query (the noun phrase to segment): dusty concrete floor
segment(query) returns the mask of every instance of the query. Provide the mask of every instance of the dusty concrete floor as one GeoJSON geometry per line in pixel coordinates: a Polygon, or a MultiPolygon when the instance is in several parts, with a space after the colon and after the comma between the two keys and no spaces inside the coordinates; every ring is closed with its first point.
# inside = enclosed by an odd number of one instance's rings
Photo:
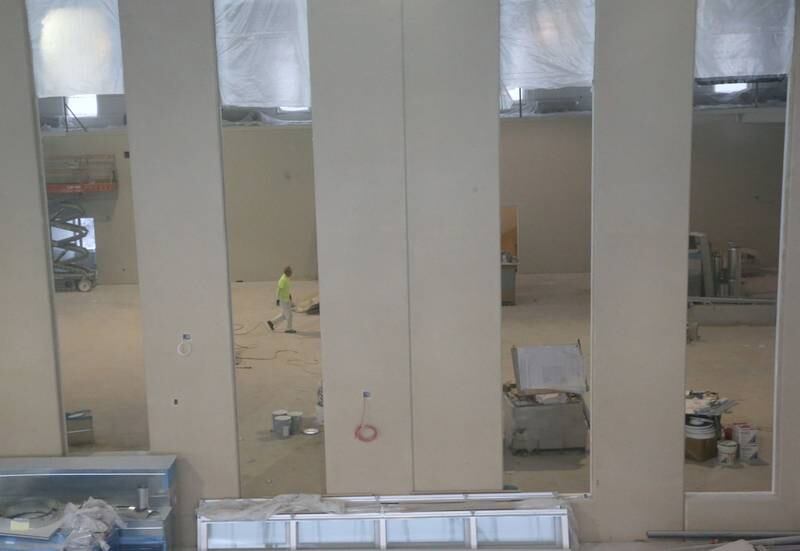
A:
{"type": "Polygon", "coordinates": [[[87,293],[56,293],[55,300],[58,327],[59,355],[64,410],[91,409],[93,413],[96,445],[92,448],[99,451],[148,449],[147,416],[138,285],[102,285],[87,293]]]}
{"type": "MultiPolygon", "coordinates": [[[[324,491],[324,435],[276,440],[271,439],[271,412],[276,409],[302,410],[309,425],[314,421],[317,384],[320,380],[319,349],[319,317],[295,314],[296,335],[268,332],[260,322],[276,314],[272,282],[236,283],[232,287],[234,321],[241,326],[236,337],[243,359],[236,372],[243,496],[261,496],[300,491],[318,493],[324,491]]],[[[66,409],[93,409],[97,445],[73,449],[77,454],[96,450],[147,449],[147,425],[137,286],[100,286],[88,294],[62,292],[56,295],[64,401],[66,409]]],[[[701,340],[687,347],[687,387],[713,389],[741,403],[724,421],[749,420],[762,428],[762,457],[769,463],[771,451],[774,327],[701,327],[701,340]]],[[[503,308],[502,363],[504,381],[513,379],[510,352],[511,345],[569,343],[579,338],[589,359],[589,292],[587,275],[548,275],[519,277],[517,306],[503,308]]],[[[555,490],[565,493],[589,491],[588,459],[582,451],[505,458],[505,482],[522,490],[555,490]]],[[[685,488],[690,491],[769,490],[771,474],[769,465],[722,469],[712,464],[686,463],[685,488]]],[[[316,282],[294,282],[298,301],[316,294],[316,282]]]]}

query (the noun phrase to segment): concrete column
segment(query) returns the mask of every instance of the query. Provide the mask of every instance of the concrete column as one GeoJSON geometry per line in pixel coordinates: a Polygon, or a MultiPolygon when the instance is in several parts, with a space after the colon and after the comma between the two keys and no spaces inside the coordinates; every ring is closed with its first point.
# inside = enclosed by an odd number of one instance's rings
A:
{"type": "Polygon", "coordinates": [[[120,0],[120,10],[141,305],[151,451],[178,454],[178,546],[192,546],[195,535],[194,510],[200,498],[235,497],[239,494],[239,478],[231,317],[222,178],[221,143],[213,9],[211,0],[171,0],[167,2],[120,0]],[[191,346],[178,349],[182,334],[191,334],[191,346]]]}
{"type": "Polygon", "coordinates": [[[476,0],[405,0],[403,20],[407,165],[411,359],[414,442],[414,488],[418,491],[500,489],[502,485],[500,322],[499,120],[498,116],[499,48],[498,1],[476,0]]]}
{"type": "Polygon", "coordinates": [[[687,272],[686,248],[689,214],[695,14],[694,0],[604,0],[597,2],[593,116],[592,265],[591,336],[592,370],[592,497],[598,501],[592,517],[580,526],[596,526],[601,539],[632,539],[644,536],[644,526],[678,530],[683,525],[683,430],[687,272]]]}
{"type": "Polygon", "coordinates": [[[42,168],[38,117],[30,54],[30,46],[24,0],[4,0],[0,5],[0,66],[5,76],[0,79],[0,216],[0,263],[0,420],[0,456],[41,455],[59,455],[63,453],[63,421],[58,377],[48,227],[42,168]]]}
{"type": "Polygon", "coordinates": [[[313,136],[320,296],[324,311],[321,317],[322,359],[324,382],[327,492],[407,492],[413,489],[412,462],[410,373],[402,57],[402,0],[309,0],[309,24],[313,117],[313,136]],[[367,444],[354,438],[354,430],[362,417],[362,390],[369,390],[366,421],[379,429],[378,439],[367,444]]]}

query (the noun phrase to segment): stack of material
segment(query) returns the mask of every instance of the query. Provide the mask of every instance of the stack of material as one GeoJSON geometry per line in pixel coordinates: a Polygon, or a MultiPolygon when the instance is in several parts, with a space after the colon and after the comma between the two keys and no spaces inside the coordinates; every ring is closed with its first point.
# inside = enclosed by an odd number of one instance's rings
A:
{"type": "Polygon", "coordinates": [[[693,391],[691,390],[686,392],[685,411],[686,415],[695,415],[711,417],[717,417],[729,412],[738,402],[727,398],[720,398],[719,393],[708,391],[693,391]]]}
{"type": "Polygon", "coordinates": [[[759,456],[758,429],[747,423],[734,423],[732,433],[733,439],[738,445],[739,453],[739,457],[741,461],[749,463],[756,463],[760,462],[759,456]]]}
{"type": "Polygon", "coordinates": [[[301,302],[296,306],[296,312],[300,313],[304,313],[308,315],[320,315],[320,303],[319,296],[317,295],[301,302]]]}
{"type": "Polygon", "coordinates": [[[587,390],[585,367],[579,341],[577,344],[512,348],[512,357],[516,382],[504,386],[504,445],[516,454],[542,450],[578,449],[586,448],[589,422],[583,395],[587,390]]]}
{"type": "Polygon", "coordinates": [[[685,412],[686,416],[685,437],[685,455],[687,459],[702,462],[718,457],[718,442],[722,436],[722,415],[729,412],[737,403],[733,400],[720,397],[718,393],[710,391],[698,391],[688,390],[685,396],[685,412]]]}

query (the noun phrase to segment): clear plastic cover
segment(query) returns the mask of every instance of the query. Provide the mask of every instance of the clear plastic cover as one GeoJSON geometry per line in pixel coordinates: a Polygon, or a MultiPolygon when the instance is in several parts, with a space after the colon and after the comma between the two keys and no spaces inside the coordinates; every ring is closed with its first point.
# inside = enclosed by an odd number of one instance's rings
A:
{"type": "Polygon", "coordinates": [[[103,551],[109,551],[109,546],[105,538],[116,527],[125,527],[125,523],[120,518],[114,508],[104,501],[91,497],[79,507],[69,502],[65,508],[62,529],[67,535],[65,542],[65,551],[92,551],[98,547],[103,551]]]}
{"type": "Polygon", "coordinates": [[[310,83],[306,0],[215,0],[216,33],[219,81],[222,104],[227,106],[308,108],[310,104],[310,83]]]}
{"type": "Polygon", "coordinates": [[[268,499],[226,499],[205,501],[201,502],[197,510],[198,517],[214,521],[242,521],[265,520],[277,514],[298,513],[345,513],[345,505],[342,501],[327,500],[316,494],[287,494],[268,499]]]}
{"type": "Polygon", "coordinates": [[[697,7],[697,25],[695,71],[697,78],[738,78],[786,74],[790,65],[794,22],[795,0],[699,0],[697,7]]]}
{"type": "Polygon", "coordinates": [[[124,92],[118,6],[117,0],[27,0],[28,21],[31,43],[37,97],[68,96],[91,94],[120,94],[124,92]]]}
{"type": "Polygon", "coordinates": [[[500,0],[500,53],[501,79],[505,94],[512,98],[514,89],[549,89],[592,86],[594,54],[595,0],[500,0]]]}
{"type": "MultiPolygon", "coordinates": [[[[259,108],[309,108],[310,88],[306,0],[215,0],[215,7],[219,84],[223,105],[259,108]]],[[[590,87],[593,75],[595,0],[500,0],[500,58],[503,104],[506,108],[520,99],[520,90],[590,87]]],[[[117,0],[27,0],[37,97],[124,94],[124,89],[117,0]]],[[[787,74],[791,55],[795,2],[791,0],[697,0],[696,77],[701,78],[742,78],[787,74]]]]}

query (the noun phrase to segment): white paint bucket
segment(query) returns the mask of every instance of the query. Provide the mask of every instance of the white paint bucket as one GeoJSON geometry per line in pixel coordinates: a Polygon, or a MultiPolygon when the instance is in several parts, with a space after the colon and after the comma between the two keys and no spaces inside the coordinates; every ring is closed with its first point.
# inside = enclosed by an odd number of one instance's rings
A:
{"type": "Polygon", "coordinates": [[[740,447],[739,455],[741,460],[747,462],[758,461],[758,456],[759,448],[757,444],[745,445],[740,447]]]}
{"type": "Polygon", "coordinates": [[[718,457],[718,463],[722,466],[731,466],[735,465],[738,445],[735,441],[729,440],[722,440],[717,443],[718,457]]]}
{"type": "Polygon", "coordinates": [[[290,429],[290,434],[294,435],[300,433],[302,429],[302,421],[303,411],[290,411],[288,414],[291,420],[290,429]]]}
{"type": "Polygon", "coordinates": [[[280,439],[284,439],[289,437],[291,433],[291,418],[287,415],[278,415],[273,418],[273,433],[274,437],[280,439]]]}
{"type": "Polygon", "coordinates": [[[685,425],[685,437],[698,440],[706,440],[716,438],[716,430],[712,421],[693,417],[689,419],[685,425]]]}

